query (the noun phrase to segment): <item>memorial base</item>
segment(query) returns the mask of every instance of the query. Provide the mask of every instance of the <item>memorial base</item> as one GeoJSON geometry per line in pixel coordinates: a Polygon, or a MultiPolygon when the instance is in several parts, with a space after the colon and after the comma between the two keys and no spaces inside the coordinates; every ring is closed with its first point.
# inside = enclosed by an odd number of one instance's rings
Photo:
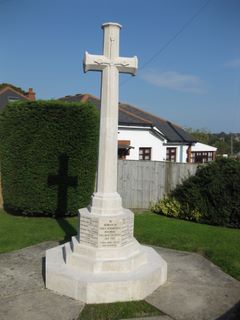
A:
{"type": "Polygon", "coordinates": [[[46,287],[60,294],[68,296],[74,299],[82,301],[86,303],[108,303],[120,301],[127,301],[142,300],[166,281],[167,273],[167,267],[166,263],[151,247],[141,246],[142,253],[146,255],[148,262],[136,270],[128,272],[101,273],[87,272],[79,272],[78,268],[65,264],[63,252],[64,250],[64,245],[53,248],[47,251],[46,259],[47,263],[46,270],[46,287]]]}
{"type": "Polygon", "coordinates": [[[56,292],[87,303],[107,303],[121,301],[130,301],[143,299],[165,282],[167,278],[167,263],[150,247],[140,245],[133,236],[133,213],[126,209],[113,216],[93,214],[86,208],[79,210],[79,233],[77,237],[72,237],[72,241],[46,251],[46,287],[56,292]]]}

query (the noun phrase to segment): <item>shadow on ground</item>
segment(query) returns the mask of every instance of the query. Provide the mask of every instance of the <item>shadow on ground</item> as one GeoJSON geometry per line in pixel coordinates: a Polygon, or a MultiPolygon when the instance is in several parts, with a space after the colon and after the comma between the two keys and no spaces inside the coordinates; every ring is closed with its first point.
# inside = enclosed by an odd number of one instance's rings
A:
{"type": "Polygon", "coordinates": [[[66,242],[70,240],[72,236],[77,234],[77,231],[66,219],[62,218],[57,218],[56,221],[64,232],[64,239],[59,243],[61,244],[66,242]]]}
{"type": "Polygon", "coordinates": [[[236,304],[224,314],[216,319],[214,320],[239,320],[240,318],[240,301],[236,304]]]}
{"type": "Polygon", "coordinates": [[[42,257],[42,276],[44,283],[45,286],[46,284],[46,257],[44,257],[46,256],[42,257]]]}

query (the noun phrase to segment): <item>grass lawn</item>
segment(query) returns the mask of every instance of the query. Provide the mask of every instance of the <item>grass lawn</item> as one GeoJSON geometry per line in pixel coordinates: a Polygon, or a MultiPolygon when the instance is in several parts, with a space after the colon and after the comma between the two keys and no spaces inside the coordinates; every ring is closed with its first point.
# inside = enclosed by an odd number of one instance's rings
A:
{"type": "MultiPolygon", "coordinates": [[[[240,230],[220,227],[211,226],[200,224],[169,218],[147,212],[135,215],[135,236],[141,243],[181,250],[197,252],[204,255],[223,270],[240,281],[240,230]]],[[[67,240],[77,232],[77,217],[62,219],[24,217],[8,215],[4,211],[0,211],[0,253],[12,251],[18,249],[45,241],[52,240],[67,240]]]]}
{"type": "Polygon", "coordinates": [[[71,235],[76,234],[77,226],[77,217],[73,217],[64,219],[57,219],[42,217],[34,217],[16,216],[10,215],[6,213],[2,210],[0,210],[0,253],[7,252],[15,250],[36,244],[44,241],[55,240],[69,240],[71,235]]]}
{"type": "Polygon", "coordinates": [[[153,306],[144,301],[133,301],[131,302],[123,302],[104,304],[94,304],[86,305],[80,315],[79,320],[110,320],[125,319],[137,317],[146,317],[163,315],[164,314],[153,306]]]}
{"type": "Polygon", "coordinates": [[[240,281],[240,230],[194,223],[192,222],[170,218],[149,213],[145,213],[136,215],[135,222],[135,236],[139,242],[151,245],[160,246],[173,249],[186,251],[197,252],[206,257],[221,268],[221,269],[240,281]]]}

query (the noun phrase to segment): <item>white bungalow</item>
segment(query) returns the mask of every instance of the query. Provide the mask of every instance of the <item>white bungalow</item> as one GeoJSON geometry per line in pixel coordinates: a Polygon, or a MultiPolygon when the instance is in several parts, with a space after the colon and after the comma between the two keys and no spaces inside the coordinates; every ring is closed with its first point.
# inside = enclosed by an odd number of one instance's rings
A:
{"type": "MultiPolygon", "coordinates": [[[[167,161],[184,163],[188,162],[197,163],[201,163],[215,160],[216,148],[200,143],[193,139],[189,133],[179,126],[128,104],[119,103],[119,109],[118,154],[120,159],[135,160],[167,161]]],[[[65,96],[59,100],[84,102],[88,101],[94,104],[100,110],[100,99],[89,94],[78,94],[74,96],[65,96]]]]}
{"type": "Polygon", "coordinates": [[[197,142],[197,143],[194,144],[191,149],[191,162],[196,163],[204,163],[209,162],[215,160],[217,148],[212,146],[197,142]]]}

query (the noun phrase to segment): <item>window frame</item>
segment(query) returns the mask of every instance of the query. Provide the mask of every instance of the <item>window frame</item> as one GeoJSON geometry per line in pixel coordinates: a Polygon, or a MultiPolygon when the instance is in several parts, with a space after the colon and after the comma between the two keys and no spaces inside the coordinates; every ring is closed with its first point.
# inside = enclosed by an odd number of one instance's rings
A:
{"type": "Polygon", "coordinates": [[[9,103],[11,103],[19,100],[19,97],[8,96],[7,98],[9,103]]]}
{"type": "Polygon", "coordinates": [[[213,161],[214,161],[214,151],[192,151],[191,154],[191,162],[194,163],[207,163],[213,161]]]}
{"type": "Polygon", "coordinates": [[[152,156],[152,148],[150,147],[139,147],[139,160],[149,160],[147,161],[151,160],[152,156]]]}
{"type": "Polygon", "coordinates": [[[176,162],[177,158],[177,147],[166,147],[166,161],[175,162],[176,162]]]}

